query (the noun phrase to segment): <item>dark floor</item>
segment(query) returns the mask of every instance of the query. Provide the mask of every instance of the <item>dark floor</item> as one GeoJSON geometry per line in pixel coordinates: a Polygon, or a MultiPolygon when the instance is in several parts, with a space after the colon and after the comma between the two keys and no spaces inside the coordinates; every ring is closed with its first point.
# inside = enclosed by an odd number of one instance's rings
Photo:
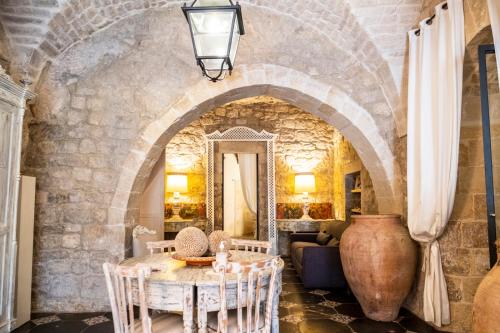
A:
{"type": "MultiPolygon", "coordinates": [[[[395,322],[377,322],[366,318],[355,298],[345,290],[305,290],[290,263],[286,260],[286,266],[283,275],[283,289],[280,299],[280,332],[287,333],[350,333],[354,332],[363,333],[390,333],[401,332],[411,333],[415,332],[422,333],[438,332],[403,308],[395,322]]],[[[113,328],[110,313],[81,313],[79,314],[35,314],[30,322],[15,330],[14,333],[113,333],[113,328]]]]}

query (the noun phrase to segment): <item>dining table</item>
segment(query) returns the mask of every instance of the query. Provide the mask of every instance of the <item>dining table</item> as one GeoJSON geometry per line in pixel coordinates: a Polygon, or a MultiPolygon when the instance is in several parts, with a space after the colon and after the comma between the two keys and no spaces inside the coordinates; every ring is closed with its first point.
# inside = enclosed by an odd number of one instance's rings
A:
{"type": "MultiPolygon", "coordinates": [[[[184,332],[198,332],[203,333],[207,332],[207,312],[220,311],[219,274],[215,272],[211,266],[190,266],[184,261],[172,258],[173,253],[158,253],[125,259],[121,264],[126,266],[145,265],[153,268],[151,275],[147,278],[146,287],[148,305],[150,309],[182,313],[184,325],[184,332]]],[[[271,332],[279,333],[279,326],[278,309],[282,283],[282,274],[284,263],[280,258],[275,283],[271,320],[271,332]]],[[[228,261],[256,261],[274,257],[268,254],[248,251],[230,250],[228,261]]],[[[226,274],[226,294],[228,309],[236,308],[236,298],[237,274],[226,274]]],[[[265,274],[263,280],[263,286],[268,285],[270,274],[265,274]]]]}

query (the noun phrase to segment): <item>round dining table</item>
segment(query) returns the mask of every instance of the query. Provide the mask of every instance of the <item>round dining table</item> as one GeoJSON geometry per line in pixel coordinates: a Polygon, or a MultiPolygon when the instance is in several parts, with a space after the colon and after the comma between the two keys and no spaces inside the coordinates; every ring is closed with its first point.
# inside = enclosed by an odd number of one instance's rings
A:
{"type": "MultiPolygon", "coordinates": [[[[172,258],[172,253],[157,253],[139,257],[134,257],[124,260],[120,265],[131,266],[139,264],[144,264],[154,268],[147,280],[147,298],[149,308],[173,312],[183,312],[184,332],[198,332],[203,333],[207,332],[207,312],[220,311],[219,276],[211,266],[188,266],[185,262],[172,258]]],[[[278,309],[281,290],[282,271],[285,263],[280,258],[276,282],[275,293],[273,297],[272,322],[271,327],[272,333],[279,333],[278,309]]],[[[229,261],[254,261],[273,258],[271,255],[255,252],[230,250],[229,261]]],[[[232,308],[236,303],[236,292],[237,278],[235,274],[228,274],[226,278],[227,298],[228,308],[232,308]]],[[[268,282],[270,273],[263,278],[264,287],[268,282]]]]}

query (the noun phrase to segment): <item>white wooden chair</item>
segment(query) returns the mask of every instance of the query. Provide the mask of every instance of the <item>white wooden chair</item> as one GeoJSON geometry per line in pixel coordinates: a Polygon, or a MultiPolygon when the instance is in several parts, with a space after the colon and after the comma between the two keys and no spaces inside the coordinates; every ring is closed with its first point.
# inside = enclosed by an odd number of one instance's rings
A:
{"type": "Polygon", "coordinates": [[[251,333],[255,332],[264,333],[271,333],[271,326],[274,296],[276,291],[276,280],[279,261],[278,256],[274,258],[252,262],[230,262],[226,264],[218,262],[214,262],[214,268],[219,274],[220,312],[209,312],[207,324],[209,330],[224,333],[251,333]],[[237,294],[236,309],[228,310],[229,299],[227,298],[226,285],[226,274],[237,274],[237,294]],[[269,275],[269,279],[268,284],[264,285],[264,280],[267,279],[266,275],[269,275]],[[242,288],[245,282],[247,288],[242,288]],[[263,294],[266,299],[261,299],[263,294]]]}
{"type": "Polygon", "coordinates": [[[155,250],[159,249],[161,253],[166,251],[164,250],[167,249],[168,253],[172,253],[175,249],[175,241],[173,240],[164,240],[162,241],[152,241],[146,242],[146,248],[150,250],[150,254],[153,254],[155,250]]]}
{"type": "Polygon", "coordinates": [[[264,249],[266,254],[270,254],[270,252],[272,248],[271,242],[267,241],[262,241],[242,239],[238,239],[232,238],[231,241],[232,248],[235,250],[241,250],[255,252],[262,252],[264,249]]]}
{"type": "Polygon", "coordinates": [[[114,328],[114,333],[149,333],[170,332],[172,333],[183,332],[183,321],[182,316],[175,314],[156,314],[152,317],[149,315],[146,296],[145,283],[145,278],[151,274],[151,267],[143,266],[127,267],[104,263],[103,266],[112,312],[114,328]],[[134,317],[134,296],[139,305],[140,320],[136,321],[134,317]]]}

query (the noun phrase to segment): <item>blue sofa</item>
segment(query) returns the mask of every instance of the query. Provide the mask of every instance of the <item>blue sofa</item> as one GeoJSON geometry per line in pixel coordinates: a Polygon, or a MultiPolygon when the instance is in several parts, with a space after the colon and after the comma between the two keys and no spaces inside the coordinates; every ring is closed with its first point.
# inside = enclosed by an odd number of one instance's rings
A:
{"type": "MultiPolygon", "coordinates": [[[[300,277],[303,283],[305,288],[337,288],[347,286],[343,271],[340,256],[339,245],[321,245],[316,242],[317,233],[292,233],[290,236],[290,254],[292,262],[300,277]]],[[[343,221],[335,221],[329,223],[325,231],[333,237],[340,241],[342,234],[349,224],[343,221]]]]}

